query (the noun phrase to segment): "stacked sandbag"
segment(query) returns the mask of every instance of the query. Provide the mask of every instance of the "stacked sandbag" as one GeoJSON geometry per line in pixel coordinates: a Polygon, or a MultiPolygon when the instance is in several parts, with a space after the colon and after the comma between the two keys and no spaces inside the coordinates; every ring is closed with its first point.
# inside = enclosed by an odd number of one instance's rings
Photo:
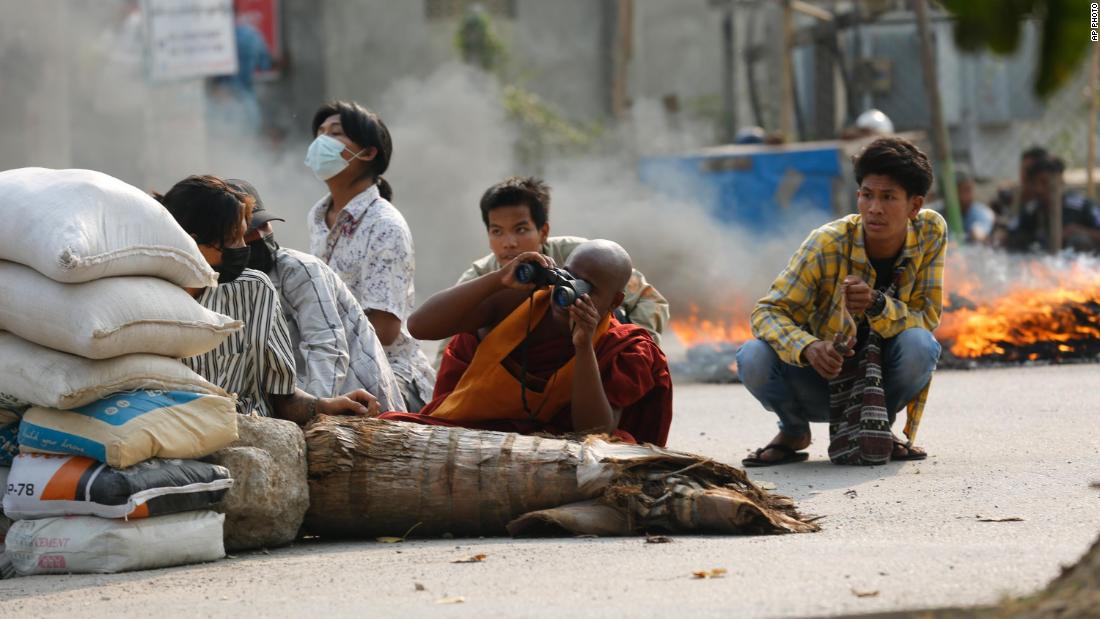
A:
{"type": "Polygon", "coordinates": [[[15,521],[8,532],[5,555],[19,574],[110,572],[212,560],[222,557],[222,516],[209,509],[222,498],[232,483],[225,467],[196,461],[233,442],[237,438],[235,400],[181,363],[178,359],[211,351],[242,326],[241,322],[205,309],[186,290],[216,285],[217,278],[196,245],[161,205],[143,192],[112,177],[94,171],[24,168],[0,172],[0,325],[0,421],[0,466],[7,455],[11,467],[2,506],[15,521]],[[20,417],[14,439],[22,455],[12,457],[13,417],[20,417]]]}
{"type": "Polygon", "coordinates": [[[227,468],[198,461],[152,459],[126,469],[115,469],[91,459],[77,456],[23,455],[15,457],[2,505],[6,515],[16,520],[9,530],[6,542],[6,558],[20,575],[59,573],[109,573],[217,560],[223,557],[223,516],[210,510],[225,494],[232,483],[227,468]]]}
{"type": "Polygon", "coordinates": [[[196,460],[216,452],[236,439],[236,409],[231,397],[190,392],[143,390],[119,393],[69,411],[33,406],[24,413],[19,432],[20,454],[14,457],[2,503],[4,513],[15,521],[7,534],[5,555],[19,575],[62,573],[108,573],[216,560],[224,556],[223,536],[224,516],[211,510],[234,483],[225,467],[196,460]]]}
{"type": "Polygon", "coordinates": [[[126,468],[153,458],[197,459],[209,455],[233,442],[237,437],[237,417],[234,400],[221,396],[179,391],[140,391],[120,393],[71,410],[61,410],[35,406],[27,410],[20,424],[18,441],[21,453],[43,453],[87,456],[116,468],[126,468]]]}
{"type": "Polygon", "coordinates": [[[199,252],[193,240],[176,223],[169,212],[144,192],[108,175],[88,170],[54,170],[42,168],[23,168],[0,172],[0,245],[0,259],[27,265],[52,280],[65,283],[87,282],[108,277],[136,275],[157,277],[185,287],[204,287],[216,284],[216,276],[199,252]]]}

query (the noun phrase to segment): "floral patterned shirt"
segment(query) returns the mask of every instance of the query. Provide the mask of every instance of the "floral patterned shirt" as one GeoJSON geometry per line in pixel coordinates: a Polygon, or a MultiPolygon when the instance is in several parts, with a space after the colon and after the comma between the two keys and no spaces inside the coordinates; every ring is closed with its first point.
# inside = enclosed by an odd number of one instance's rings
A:
{"type": "Polygon", "coordinates": [[[338,215],[335,226],[330,230],[325,217],[332,196],[326,196],[312,207],[308,216],[310,232],[310,251],[328,264],[347,285],[365,310],[377,310],[391,313],[402,321],[402,327],[397,339],[385,349],[392,369],[406,394],[414,394],[424,402],[430,401],[435,381],[435,373],[429,362],[407,330],[405,322],[414,308],[415,298],[414,282],[415,258],[412,237],[406,221],[399,211],[380,195],[375,184],[350,201],[338,215]]]}

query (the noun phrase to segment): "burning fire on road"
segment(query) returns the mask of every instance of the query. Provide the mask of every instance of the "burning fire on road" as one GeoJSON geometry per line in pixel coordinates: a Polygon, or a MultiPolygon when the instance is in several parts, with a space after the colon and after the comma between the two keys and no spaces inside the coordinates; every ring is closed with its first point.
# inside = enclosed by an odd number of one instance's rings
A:
{"type": "MultiPolygon", "coordinates": [[[[1012,256],[984,248],[955,248],[949,253],[945,273],[944,312],[936,336],[944,348],[941,367],[965,368],[1008,363],[1100,361],[1100,262],[1095,257],[1066,255],[1057,257],[1012,256]]],[[[752,337],[748,321],[755,298],[766,291],[750,291],[754,297],[736,300],[726,309],[703,312],[694,305],[686,318],[672,320],[671,328],[687,349],[686,359],[674,367],[680,377],[703,382],[730,382],[737,381],[735,355],[738,346],[752,337]]]]}

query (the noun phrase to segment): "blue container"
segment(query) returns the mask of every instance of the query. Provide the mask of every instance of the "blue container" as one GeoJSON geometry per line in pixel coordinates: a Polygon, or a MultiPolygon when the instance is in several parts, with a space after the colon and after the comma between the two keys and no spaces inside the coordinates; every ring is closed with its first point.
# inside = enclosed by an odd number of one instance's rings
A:
{"type": "Polygon", "coordinates": [[[761,231],[779,228],[786,222],[807,213],[820,214],[823,221],[835,217],[834,196],[842,181],[841,148],[835,141],[777,146],[752,145],[719,147],[677,156],[659,156],[643,158],[639,164],[639,174],[643,182],[670,196],[702,203],[719,221],[761,231]]]}

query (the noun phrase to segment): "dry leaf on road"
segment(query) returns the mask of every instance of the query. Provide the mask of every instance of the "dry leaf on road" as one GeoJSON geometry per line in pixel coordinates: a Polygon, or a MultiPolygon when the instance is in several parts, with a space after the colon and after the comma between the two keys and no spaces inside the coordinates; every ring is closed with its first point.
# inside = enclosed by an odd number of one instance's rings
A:
{"type": "Polygon", "coordinates": [[[464,596],[451,596],[447,597],[441,598],[435,601],[436,604],[457,604],[466,602],[464,596]]]}
{"type": "Polygon", "coordinates": [[[488,556],[484,554],[478,554],[468,558],[452,561],[452,563],[474,563],[483,562],[488,556]]]}
{"type": "Polygon", "coordinates": [[[727,570],[724,568],[715,568],[711,570],[694,571],[692,574],[694,579],[707,579],[720,578],[727,574],[727,570]]]}
{"type": "Polygon", "coordinates": [[[666,536],[647,536],[645,539],[645,543],[650,544],[657,544],[672,543],[672,539],[666,536]]]}
{"type": "Polygon", "coordinates": [[[403,536],[400,537],[384,536],[376,538],[376,542],[383,543],[397,543],[404,542],[411,532],[417,528],[422,523],[418,522],[408,529],[403,536]]]}
{"type": "Polygon", "coordinates": [[[880,594],[878,590],[864,591],[857,590],[855,589],[851,589],[852,594],[859,598],[865,598],[876,597],[880,594]]]}
{"type": "Polygon", "coordinates": [[[414,590],[419,592],[420,591],[425,591],[425,588],[423,584],[416,582],[418,583],[414,583],[414,590]]]}

